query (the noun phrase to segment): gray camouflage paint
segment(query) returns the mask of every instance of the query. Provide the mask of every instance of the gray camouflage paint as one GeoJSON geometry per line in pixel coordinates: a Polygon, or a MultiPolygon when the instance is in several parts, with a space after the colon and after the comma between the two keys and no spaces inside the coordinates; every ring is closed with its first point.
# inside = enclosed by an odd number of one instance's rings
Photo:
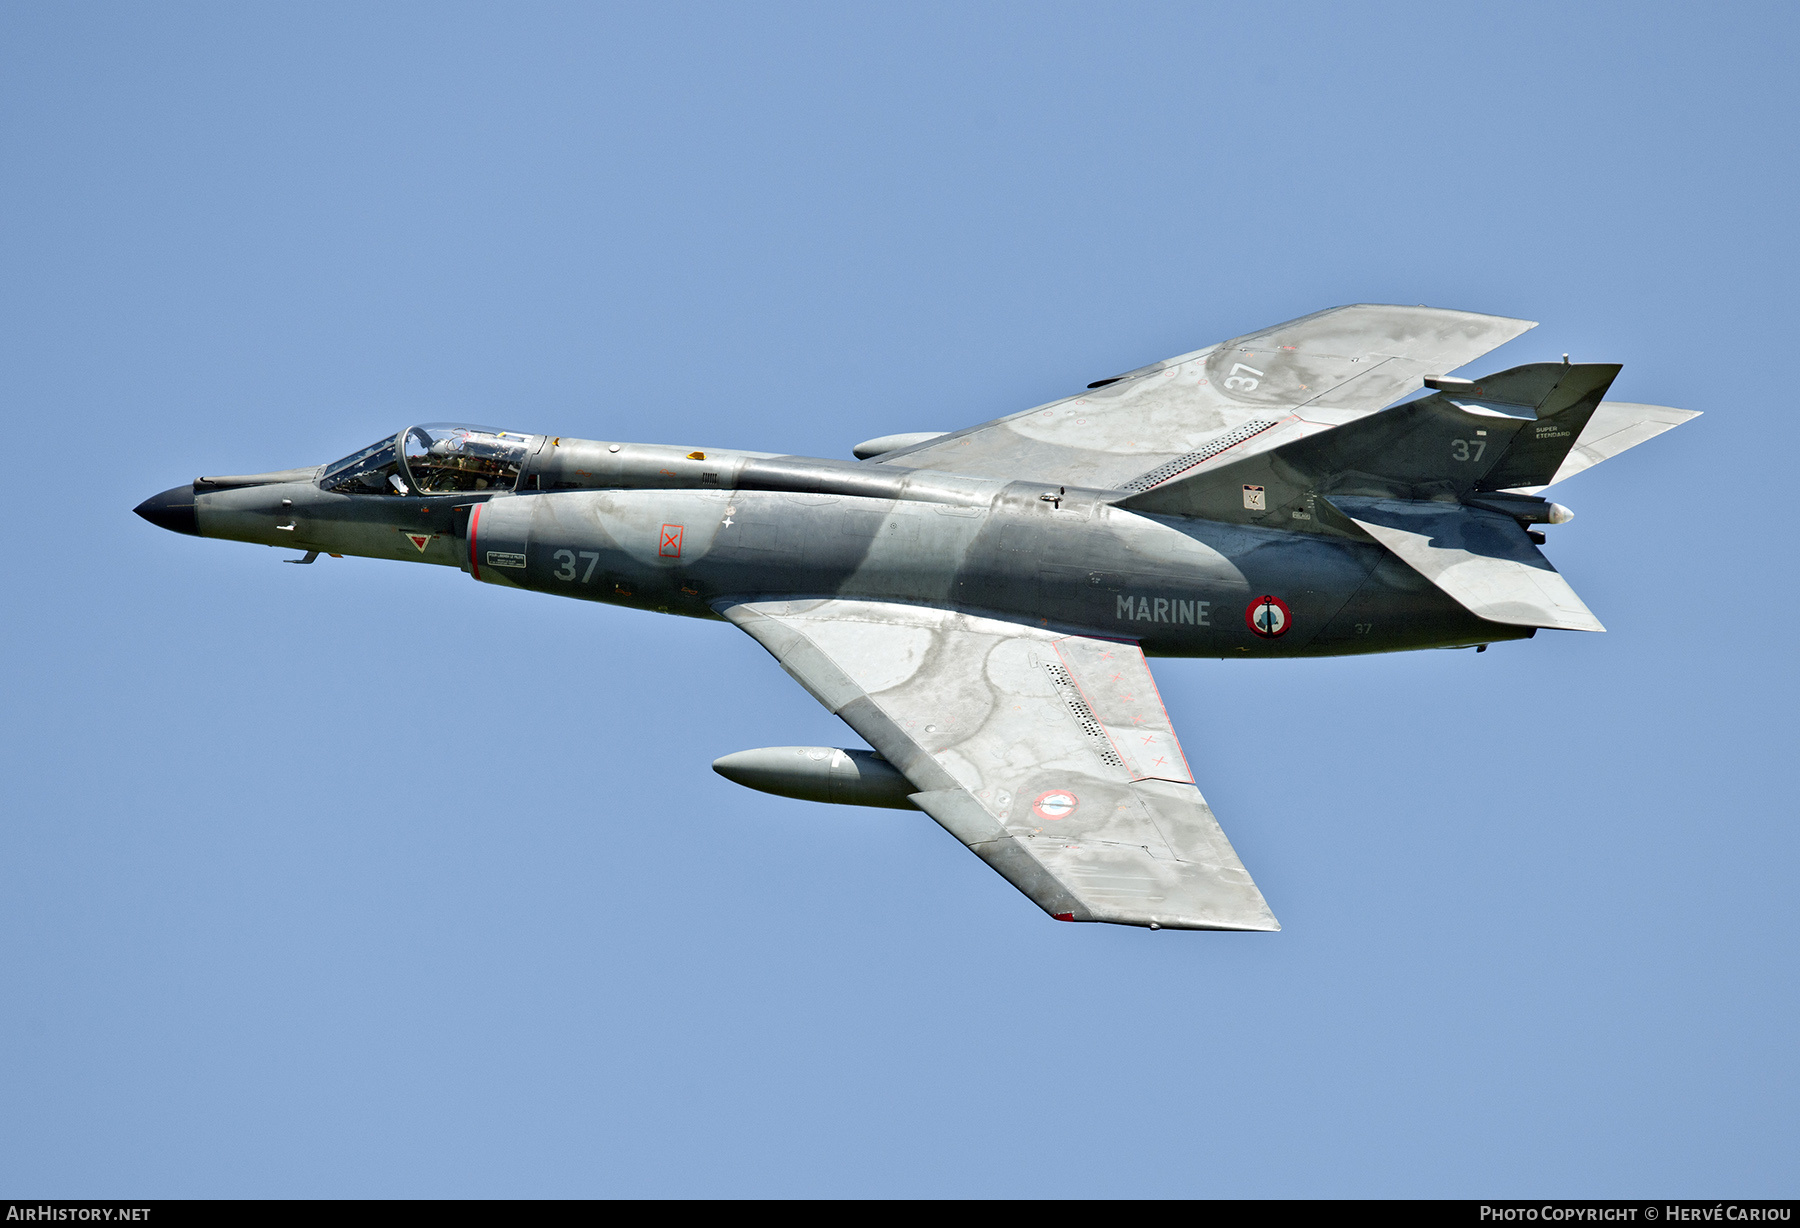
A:
{"type": "MultiPolygon", "coordinates": [[[[680,449],[633,445],[602,472],[593,456],[607,445],[565,440],[524,477],[584,468],[613,488],[417,498],[334,494],[307,482],[200,492],[195,502],[202,535],[326,552],[458,566],[482,582],[701,618],[720,618],[719,604],[757,595],[835,596],[916,603],[979,612],[1067,632],[1129,636],[1153,656],[1297,656],[1478,644],[1530,634],[1479,620],[1406,567],[1385,566],[1389,553],[1362,534],[1294,531],[1126,511],[1106,502],[1109,493],[1062,487],[1058,503],[1044,501],[1045,485],[962,478],[886,498],[826,493],[841,471],[832,463],[707,452],[709,471],[732,483],[742,469],[775,469],[809,490],[694,489],[662,484],[679,464],[697,467],[680,449]],[[1276,639],[1254,635],[1243,614],[1251,599],[1266,592],[1280,596],[1293,611],[1293,629],[1276,639]],[[422,552],[410,537],[432,535],[422,552]]],[[[880,475],[885,485],[911,485],[910,474],[880,475]]]]}
{"type": "Polygon", "coordinates": [[[197,534],[318,552],[457,566],[481,582],[737,624],[876,749],[811,758],[803,747],[748,752],[719,761],[721,774],[789,796],[923,809],[1054,917],[1175,928],[1278,929],[1190,776],[1143,656],[1279,657],[1473,646],[1531,636],[1539,626],[1600,628],[1527,534],[1561,512],[1535,492],[1692,416],[1685,411],[1600,401],[1617,367],[1536,363],[1373,411],[1526,329],[1530,323],[1453,311],[1362,306],[1324,312],[1102,382],[1088,393],[962,432],[890,436],[858,446],[865,462],[533,436],[515,489],[443,495],[334,493],[317,484],[324,467],[197,481],[157,499],[190,503],[197,534]]]}

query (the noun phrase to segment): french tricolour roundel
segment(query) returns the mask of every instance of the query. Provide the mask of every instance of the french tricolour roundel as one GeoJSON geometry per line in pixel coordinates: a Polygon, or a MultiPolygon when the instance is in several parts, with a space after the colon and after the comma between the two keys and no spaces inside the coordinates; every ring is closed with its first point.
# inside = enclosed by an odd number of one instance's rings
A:
{"type": "Polygon", "coordinates": [[[1281,599],[1272,595],[1264,595],[1255,599],[1246,609],[1246,622],[1255,635],[1265,638],[1276,638],[1288,631],[1292,621],[1291,611],[1281,599]]]}
{"type": "Polygon", "coordinates": [[[1045,820],[1058,820],[1066,817],[1074,811],[1078,804],[1077,796],[1067,790],[1057,789],[1044,793],[1033,802],[1033,812],[1045,820]]]}

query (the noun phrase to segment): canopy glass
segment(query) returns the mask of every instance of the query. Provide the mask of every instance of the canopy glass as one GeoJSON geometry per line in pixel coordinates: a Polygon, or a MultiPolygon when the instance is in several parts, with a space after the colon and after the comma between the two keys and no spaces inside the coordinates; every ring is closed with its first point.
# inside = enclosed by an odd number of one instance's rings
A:
{"type": "Polygon", "coordinates": [[[489,427],[459,423],[431,423],[408,428],[392,438],[383,439],[328,466],[319,479],[324,489],[347,494],[394,495],[426,495],[513,489],[523,465],[529,436],[489,427]]]}

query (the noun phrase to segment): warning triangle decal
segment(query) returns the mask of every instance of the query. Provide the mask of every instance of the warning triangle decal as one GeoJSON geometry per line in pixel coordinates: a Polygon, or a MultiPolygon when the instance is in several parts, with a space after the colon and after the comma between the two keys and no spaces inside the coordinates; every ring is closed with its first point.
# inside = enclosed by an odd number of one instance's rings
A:
{"type": "Polygon", "coordinates": [[[426,534],[406,533],[407,537],[421,553],[423,553],[435,535],[432,534],[426,534]]]}

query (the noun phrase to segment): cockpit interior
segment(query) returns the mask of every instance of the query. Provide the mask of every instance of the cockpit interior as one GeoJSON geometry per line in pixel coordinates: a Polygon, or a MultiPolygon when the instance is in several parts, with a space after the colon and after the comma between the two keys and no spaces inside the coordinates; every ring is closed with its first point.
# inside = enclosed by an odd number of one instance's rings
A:
{"type": "Polygon", "coordinates": [[[360,450],[326,467],[318,482],[323,489],[346,494],[416,496],[507,490],[514,488],[526,456],[527,435],[464,423],[431,423],[411,427],[360,450]]]}

